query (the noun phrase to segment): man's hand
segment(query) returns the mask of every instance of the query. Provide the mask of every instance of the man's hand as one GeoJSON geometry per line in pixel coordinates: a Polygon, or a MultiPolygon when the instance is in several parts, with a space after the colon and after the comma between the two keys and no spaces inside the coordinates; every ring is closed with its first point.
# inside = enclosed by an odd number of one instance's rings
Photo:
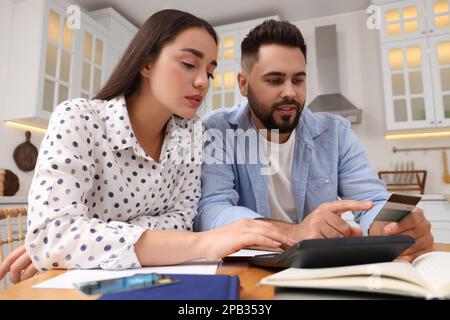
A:
{"type": "Polygon", "coordinates": [[[415,207],[410,214],[398,222],[386,222],[378,221],[374,222],[370,228],[369,233],[370,236],[375,236],[380,235],[384,236],[391,235],[409,235],[415,239],[415,244],[401,254],[399,258],[410,262],[420,255],[427,252],[432,251],[434,239],[431,233],[431,224],[424,215],[422,209],[415,207]]]}
{"type": "MultiPolygon", "coordinates": [[[[351,227],[349,224],[340,217],[341,214],[348,211],[365,211],[370,209],[373,207],[373,203],[369,201],[340,200],[321,204],[318,208],[313,211],[299,224],[292,224],[276,221],[268,221],[279,228],[281,232],[297,242],[307,239],[329,238],[344,237],[353,237],[362,236],[362,232],[360,229],[351,227]]],[[[286,245],[282,247],[286,250],[286,245]]]]}
{"type": "Polygon", "coordinates": [[[10,275],[10,279],[13,284],[20,282],[32,277],[38,273],[38,271],[33,265],[30,258],[27,253],[24,246],[20,246],[7,256],[0,266],[0,281],[9,271],[10,275]]]}
{"type": "Polygon", "coordinates": [[[309,239],[327,238],[348,237],[362,236],[362,231],[359,229],[351,227],[348,223],[341,218],[341,214],[348,211],[366,211],[373,207],[373,203],[369,201],[339,200],[333,202],[325,203],[321,205],[313,211],[298,225],[296,238],[300,238],[300,240],[309,239]]]}

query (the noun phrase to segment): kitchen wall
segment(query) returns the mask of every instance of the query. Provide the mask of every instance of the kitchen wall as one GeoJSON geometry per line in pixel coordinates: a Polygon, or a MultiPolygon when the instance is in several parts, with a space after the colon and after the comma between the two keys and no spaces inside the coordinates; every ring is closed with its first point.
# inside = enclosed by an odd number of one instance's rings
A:
{"type": "MultiPolygon", "coordinates": [[[[28,194],[29,186],[32,180],[33,172],[23,172],[17,167],[13,158],[14,148],[25,141],[25,130],[10,127],[6,126],[1,116],[1,109],[6,108],[5,101],[6,74],[5,70],[8,62],[8,56],[10,36],[10,29],[12,13],[11,0],[2,0],[0,3],[0,168],[10,170],[18,176],[20,184],[20,188],[15,196],[25,196],[28,194]]],[[[44,135],[38,132],[32,131],[31,142],[38,148],[44,135]]],[[[17,84],[17,90],[20,90],[20,84],[17,84]]]]}
{"type": "Polygon", "coordinates": [[[314,28],[317,26],[333,24],[337,25],[341,93],[363,111],[362,123],[351,126],[366,149],[371,163],[377,171],[393,169],[396,162],[415,160],[415,169],[423,169],[428,170],[428,174],[425,192],[431,194],[450,194],[450,184],[446,184],[442,181],[443,165],[441,151],[413,152],[392,154],[393,146],[400,148],[443,146],[450,146],[450,138],[433,138],[405,140],[384,140],[384,98],[381,65],[380,49],[377,31],[368,30],[366,26],[366,11],[360,11],[294,23],[301,29],[308,47],[308,102],[312,101],[318,93],[318,84],[315,56],[315,43],[314,28]]]}
{"type": "MultiPolygon", "coordinates": [[[[384,104],[380,55],[377,32],[368,30],[365,26],[366,13],[361,11],[294,23],[301,29],[308,45],[308,98],[310,102],[317,94],[317,73],[315,69],[315,50],[314,27],[321,25],[337,24],[341,91],[344,95],[357,106],[363,109],[363,122],[352,127],[367,150],[370,161],[376,170],[393,169],[394,162],[414,160],[416,169],[423,169],[428,170],[428,178],[425,192],[433,194],[450,193],[450,185],[443,183],[441,178],[443,169],[440,151],[417,152],[392,154],[392,146],[401,147],[416,147],[450,145],[450,138],[445,138],[388,141],[384,139],[384,104]]],[[[21,187],[17,195],[26,195],[32,178],[32,173],[26,173],[19,170],[15,164],[12,155],[15,147],[25,141],[23,130],[5,126],[4,122],[0,120],[0,167],[11,170],[19,176],[21,187]]],[[[0,70],[5,70],[8,59],[9,32],[11,19],[11,0],[1,0],[0,5],[0,70]]],[[[0,110],[5,107],[4,100],[5,72],[0,72],[0,110]]],[[[32,143],[38,148],[44,134],[36,132],[32,132],[32,143]]]]}
{"type": "Polygon", "coordinates": [[[6,80],[6,68],[8,61],[8,52],[10,35],[11,15],[11,4],[10,0],[5,1],[1,1],[0,4],[0,85],[0,108],[4,108],[5,98],[4,92],[5,88],[4,84],[6,80]]]}

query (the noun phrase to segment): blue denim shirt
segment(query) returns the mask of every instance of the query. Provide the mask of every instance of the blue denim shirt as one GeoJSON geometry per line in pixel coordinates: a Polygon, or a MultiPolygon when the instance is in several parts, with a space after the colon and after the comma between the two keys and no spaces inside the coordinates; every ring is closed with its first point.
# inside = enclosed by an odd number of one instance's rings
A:
{"type": "MultiPolygon", "coordinates": [[[[305,107],[297,124],[292,171],[293,192],[297,216],[296,223],[301,222],[306,216],[323,203],[340,199],[369,200],[376,204],[371,210],[354,212],[355,221],[359,224],[365,236],[375,216],[389,196],[384,183],[378,179],[374,170],[369,164],[366,153],[353,132],[348,121],[341,117],[325,113],[313,113],[305,107]]],[[[241,143],[231,150],[227,150],[227,144],[216,138],[211,139],[210,129],[226,138],[226,130],[255,130],[248,105],[238,105],[230,109],[222,109],[210,114],[205,121],[206,137],[204,161],[202,168],[202,195],[194,225],[194,229],[199,231],[213,229],[243,218],[270,218],[270,213],[267,199],[268,187],[268,176],[262,173],[263,165],[260,160],[255,163],[239,163],[238,158],[253,148],[258,148],[257,144],[241,143]],[[226,158],[226,163],[211,163],[222,156],[226,158]],[[216,151],[211,153],[211,148],[216,151]]],[[[229,143],[230,139],[223,138],[229,143]]]]}

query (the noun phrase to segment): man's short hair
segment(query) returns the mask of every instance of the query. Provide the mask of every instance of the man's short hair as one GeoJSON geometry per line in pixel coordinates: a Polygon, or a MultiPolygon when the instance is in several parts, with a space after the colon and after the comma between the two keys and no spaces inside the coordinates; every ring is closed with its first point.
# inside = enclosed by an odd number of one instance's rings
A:
{"type": "Polygon", "coordinates": [[[292,47],[296,47],[300,49],[304,56],[306,62],[306,45],[303,37],[299,29],[294,25],[287,21],[280,21],[271,19],[265,21],[251,30],[244,39],[241,44],[241,66],[244,71],[249,72],[252,70],[253,66],[258,60],[258,54],[261,46],[267,44],[277,44],[292,47]]]}

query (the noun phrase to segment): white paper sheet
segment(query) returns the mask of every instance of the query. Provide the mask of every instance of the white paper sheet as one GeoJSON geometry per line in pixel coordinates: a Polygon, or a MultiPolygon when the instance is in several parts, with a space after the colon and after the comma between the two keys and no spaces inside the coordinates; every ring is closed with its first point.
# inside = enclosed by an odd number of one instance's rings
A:
{"type": "Polygon", "coordinates": [[[248,249],[243,249],[241,250],[236,252],[232,254],[228,255],[228,257],[252,257],[256,255],[268,254],[277,253],[273,251],[254,250],[248,249]]]}
{"type": "Polygon", "coordinates": [[[61,275],[33,286],[33,288],[71,289],[76,289],[72,284],[89,281],[94,281],[118,278],[129,276],[136,274],[149,273],[178,274],[215,274],[220,261],[211,262],[201,261],[200,260],[174,266],[154,267],[150,267],[113,271],[96,269],[86,270],[75,270],[69,271],[61,275]]]}

